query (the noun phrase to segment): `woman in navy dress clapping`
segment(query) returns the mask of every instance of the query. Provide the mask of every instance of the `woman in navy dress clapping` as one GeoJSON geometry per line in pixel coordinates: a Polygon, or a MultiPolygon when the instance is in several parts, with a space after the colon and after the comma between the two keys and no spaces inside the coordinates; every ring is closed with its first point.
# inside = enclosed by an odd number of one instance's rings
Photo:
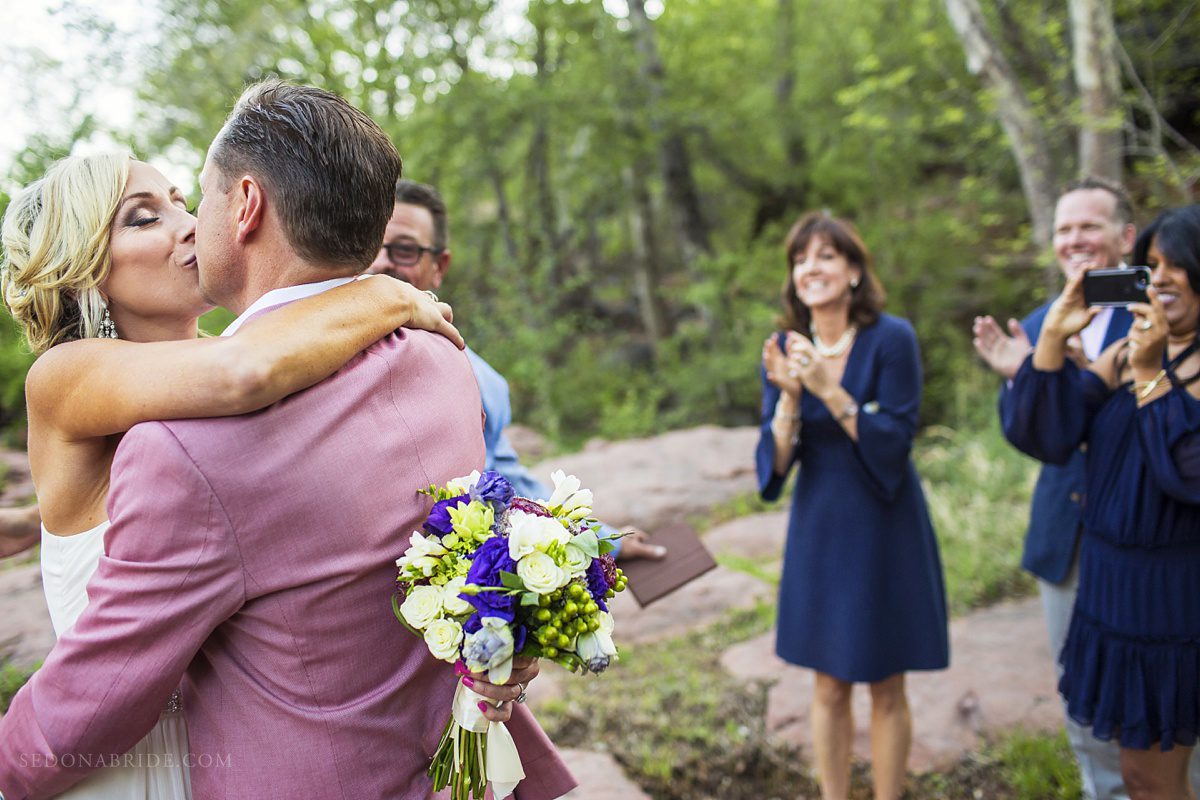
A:
{"type": "Polygon", "coordinates": [[[1149,302],[1129,305],[1134,318],[1127,338],[1113,345],[1087,370],[1065,357],[1067,339],[1083,328],[1096,311],[1084,303],[1081,275],[1071,280],[1050,309],[1035,352],[1020,369],[1002,405],[1002,418],[1009,440],[1036,458],[1063,464],[1075,449],[1086,443],[1088,453],[1079,588],[1068,636],[1060,657],[1063,671],[1059,687],[1072,717],[1091,728],[1095,736],[1120,742],[1122,774],[1131,798],[1193,799],[1187,776],[1188,760],[1200,726],[1200,381],[1200,345],[1196,342],[1200,317],[1200,205],[1164,213],[1142,232],[1135,246],[1134,259],[1153,268],[1149,302]]]}
{"type": "Polygon", "coordinates": [[[794,493],[779,598],[777,652],[784,660],[817,671],[811,718],[817,771],[825,800],[844,800],[848,794],[853,725],[850,700],[853,682],[869,682],[872,696],[871,746],[876,800],[894,800],[900,796],[911,742],[911,720],[904,687],[905,671],[939,669],[948,666],[947,620],[940,557],[919,480],[910,458],[921,395],[921,370],[916,337],[908,321],[882,313],[884,293],[872,271],[869,253],[851,224],[816,212],[799,219],[786,241],[788,279],[784,293],[785,331],[765,341],[763,352],[763,414],[756,464],[763,498],[777,499],[793,463],[801,465],[794,493]]]}

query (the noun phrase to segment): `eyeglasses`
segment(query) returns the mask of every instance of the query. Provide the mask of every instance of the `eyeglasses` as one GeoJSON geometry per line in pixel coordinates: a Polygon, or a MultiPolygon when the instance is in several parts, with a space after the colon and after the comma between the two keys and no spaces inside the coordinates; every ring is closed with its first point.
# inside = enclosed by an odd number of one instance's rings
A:
{"type": "Polygon", "coordinates": [[[394,244],[383,244],[382,249],[386,251],[388,258],[392,265],[399,267],[406,267],[415,265],[426,252],[436,256],[444,252],[444,248],[428,247],[406,242],[394,244]]]}

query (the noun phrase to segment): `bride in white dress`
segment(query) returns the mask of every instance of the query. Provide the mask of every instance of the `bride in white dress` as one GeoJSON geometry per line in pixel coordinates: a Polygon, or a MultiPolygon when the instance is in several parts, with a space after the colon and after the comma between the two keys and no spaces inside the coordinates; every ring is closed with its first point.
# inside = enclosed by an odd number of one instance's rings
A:
{"type": "MultiPolygon", "coordinates": [[[[212,307],[202,297],[196,268],[195,222],[180,192],[158,171],[121,153],[66,158],[13,198],[4,218],[0,283],[4,301],[39,357],[26,377],[30,464],[43,517],[42,564],[45,592],[56,634],[69,629],[87,604],[86,586],[104,550],[109,469],[120,436],[133,425],[148,420],[231,415],[259,410],[327,377],[375,341],[401,325],[438,331],[463,346],[447,306],[402,282],[384,276],[351,282],[246,324],[233,338],[198,338],[197,319],[212,307]]],[[[190,797],[185,686],[163,701],[163,712],[154,728],[127,754],[114,754],[62,797],[98,800],[182,800],[190,797]]],[[[243,226],[248,239],[256,232],[251,220],[243,226]]]]}

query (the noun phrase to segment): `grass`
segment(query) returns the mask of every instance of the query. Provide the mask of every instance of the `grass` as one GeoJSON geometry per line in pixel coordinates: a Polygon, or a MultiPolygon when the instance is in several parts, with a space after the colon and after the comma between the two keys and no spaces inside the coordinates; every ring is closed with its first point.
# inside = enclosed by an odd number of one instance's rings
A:
{"type": "Polygon", "coordinates": [[[0,666],[0,714],[7,712],[12,699],[17,692],[28,680],[37,667],[26,668],[20,667],[4,661],[0,666]]]}
{"type": "Polygon", "coordinates": [[[967,433],[942,427],[929,428],[916,443],[914,458],[925,489],[926,497],[940,545],[951,613],[956,615],[1012,597],[1028,595],[1035,590],[1035,582],[1019,565],[1037,463],[1019,454],[1003,438],[995,423],[984,431],[967,433]]]}
{"type": "MultiPolygon", "coordinates": [[[[621,659],[602,680],[603,685],[580,679],[562,681],[562,695],[539,704],[537,716],[557,746],[609,751],[629,778],[656,800],[820,798],[819,787],[798,750],[769,736],[765,726],[769,684],[737,679],[725,671],[719,660],[724,649],[771,630],[774,608],[762,603],[753,609],[729,613],[726,619],[706,629],[663,642],[622,648],[621,659]]],[[[959,800],[976,797],[992,800],[1079,800],[1079,781],[1065,735],[1050,736],[1017,731],[1004,736],[942,771],[909,776],[903,797],[907,800],[959,800]]],[[[851,800],[869,800],[872,796],[869,765],[855,763],[851,800]]]]}

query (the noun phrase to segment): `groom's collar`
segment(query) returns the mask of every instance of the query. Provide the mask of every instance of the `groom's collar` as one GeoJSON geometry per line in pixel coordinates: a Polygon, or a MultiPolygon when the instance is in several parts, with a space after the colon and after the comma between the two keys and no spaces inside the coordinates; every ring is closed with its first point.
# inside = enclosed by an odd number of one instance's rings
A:
{"type": "Polygon", "coordinates": [[[319,294],[327,290],[354,281],[356,276],[336,278],[320,282],[303,284],[279,288],[269,291],[253,303],[222,332],[221,336],[230,336],[236,333],[245,322],[258,313],[268,308],[288,303],[319,294]]]}

